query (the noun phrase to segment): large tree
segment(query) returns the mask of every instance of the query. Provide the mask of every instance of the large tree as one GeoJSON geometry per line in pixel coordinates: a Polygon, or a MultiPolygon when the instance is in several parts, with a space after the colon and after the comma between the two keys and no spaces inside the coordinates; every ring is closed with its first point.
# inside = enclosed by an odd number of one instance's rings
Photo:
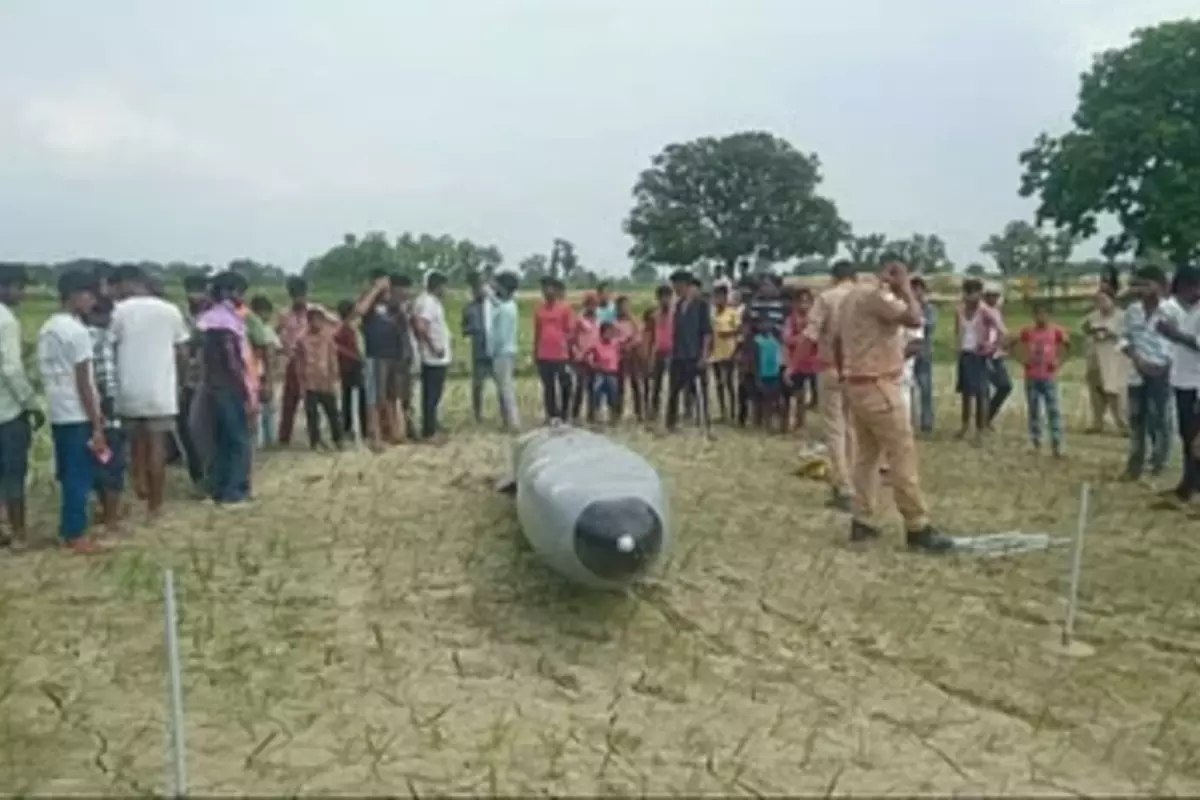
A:
{"type": "Polygon", "coordinates": [[[936,234],[924,234],[914,233],[910,237],[887,242],[882,248],[882,252],[890,252],[899,255],[913,271],[925,274],[932,274],[951,271],[954,265],[949,261],[944,241],[936,234]]]}
{"type": "Polygon", "coordinates": [[[1001,232],[993,235],[980,247],[980,251],[992,258],[999,272],[1008,277],[1021,273],[1040,273],[1047,248],[1046,240],[1032,224],[1023,220],[1013,220],[1006,224],[1001,232]]]}
{"type": "Polygon", "coordinates": [[[1078,237],[1096,234],[1099,215],[1113,214],[1122,230],[1105,241],[1104,253],[1111,257],[1131,250],[1139,256],[1152,249],[1162,250],[1178,261],[1200,256],[1200,19],[1187,19],[1135,31],[1131,45],[1101,54],[1082,78],[1073,130],[1057,138],[1042,134],[1020,158],[1025,170],[1020,193],[1039,197],[1038,221],[1049,221],[1078,237]]]}
{"type": "Polygon", "coordinates": [[[816,193],[822,178],[818,156],[797,151],[789,142],[765,132],[743,132],[719,138],[708,137],[681,144],[671,144],[653,158],[650,168],[642,172],[634,187],[635,204],[624,226],[635,243],[629,254],[636,260],[668,265],[690,265],[703,258],[717,259],[730,274],[743,256],[755,256],[775,263],[815,255],[832,255],[848,230],[832,201],[816,193]]]}

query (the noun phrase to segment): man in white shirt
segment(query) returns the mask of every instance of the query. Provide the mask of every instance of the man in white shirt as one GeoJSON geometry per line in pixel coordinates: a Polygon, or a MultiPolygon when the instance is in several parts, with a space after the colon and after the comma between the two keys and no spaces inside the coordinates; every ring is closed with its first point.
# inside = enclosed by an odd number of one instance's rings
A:
{"type": "Polygon", "coordinates": [[[26,279],[25,268],[15,265],[0,265],[0,503],[4,506],[9,524],[11,538],[0,541],[0,547],[7,545],[14,549],[22,549],[26,543],[25,490],[31,434],[44,423],[45,419],[38,407],[35,393],[26,376],[22,358],[22,341],[20,324],[10,309],[20,304],[26,279]]]}
{"type": "Polygon", "coordinates": [[[90,274],[75,271],[64,273],[57,282],[62,307],[44,323],[38,334],[37,358],[47,400],[54,450],[55,472],[60,485],[60,536],[64,544],[77,554],[93,553],[104,549],[88,535],[88,501],[93,485],[94,460],[105,461],[111,457],[104,435],[105,426],[93,378],[93,341],[82,320],[95,303],[96,281],[90,274]]]}
{"type": "Polygon", "coordinates": [[[1200,463],[1192,453],[1192,444],[1200,433],[1200,269],[1193,267],[1182,267],[1175,273],[1172,297],[1162,304],[1163,318],[1158,324],[1158,331],[1172,343],[1170,381],[1175,401],[1179,435],[1182,441],[1183,471],[1180,482],[1171,492],[1180,502],[1188,503],[1200,488],[1200,463]]]}
{"type": "Polygon", "coordinates": [[[149,515],[153,518],[159,513],[163,500],[166,464],[166,436],[174,429],[178,412],[179,375],[186,367],[189,332],[179,307],[150,293],[147,274],[137,265],[124,265],[117,270],[115,283],[119,300],[114,310],[110,328],[116,351],[118,393],[115,410],[123,417],[131,443],[130,466],[135,491],[146,499],[149,515]]]}
{"type": "Polygon", "coordinates": [[[418,354],[421,365],[420,371],[421,385],[421,438],[431,441],[438,433],[438,411],[444,389],[447,369],[452,359],[451,337],[446,321],[442,298],[447,282],[446,276],[434,270],[426,277],[426,290],[416,301],[413,309],[415,334],[418,344],[418,354]]]}

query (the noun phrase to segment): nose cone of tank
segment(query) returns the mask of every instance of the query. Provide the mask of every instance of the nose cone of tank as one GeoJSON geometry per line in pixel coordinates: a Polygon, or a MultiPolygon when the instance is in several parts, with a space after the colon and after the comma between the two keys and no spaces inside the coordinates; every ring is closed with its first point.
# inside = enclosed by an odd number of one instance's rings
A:
{"type": "Polygon", "coordinates": [[[652,564],[662,550],[663,536],[662,521],[652,507],[643,500],[634,497],[593,501],[583,509],[576,522],[574,534],[574,551],[580,563],[594,575],[604,580],[622,582],[634,578],[652,564]]]}

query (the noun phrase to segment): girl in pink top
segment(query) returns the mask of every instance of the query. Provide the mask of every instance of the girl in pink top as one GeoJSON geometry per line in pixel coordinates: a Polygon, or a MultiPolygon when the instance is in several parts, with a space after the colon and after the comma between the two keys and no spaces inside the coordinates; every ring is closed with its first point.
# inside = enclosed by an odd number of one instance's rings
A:
{"type": "MultiPolygon", "coordinates": [[[[589,414],[596,415],[603,404],[607,407],[609,425],[614,424],[619,420],[620,402],[620,385],[619,376],[621,361],[621,341],[618,336],[616,326],[612,323],[606,322],[600,325],[597,338],[591,344],[586,357],[591,376],[592,396],[589,402],[589,414]]],[[[589,421],[595,421],[593,416],[589,421]]]]}
{"type": "Polygon", "coordinates": [[[584,296],[581,314],[575,321],[571,341],[572,362],[574,373],[574,390],[571,407],[571,419],[579,420],[586,399],[588,422],[594,421],[595,413],[593,402],[593,392],[588,390],[592,383],[592,370],[588,362],[588,355],[599,337],[599,323],[597,319],[598,299],[594,293],[590,292],[584,296]]]}
{"type": "Polygon", "coordinates": [[[822,368],[816,344],[813,340],[804,335],[808,322],[808,313],[812,304],[812,295],[810,290],[801,288],[792,296],[792,309],[784,324],[783,335],[787,359],[782,428],[784,433],[788,430],[791,414],[791,406],[795,406],[796,428],[804,428],[806,419],[806,410],[817,406],[817,380],[822,368]]]}

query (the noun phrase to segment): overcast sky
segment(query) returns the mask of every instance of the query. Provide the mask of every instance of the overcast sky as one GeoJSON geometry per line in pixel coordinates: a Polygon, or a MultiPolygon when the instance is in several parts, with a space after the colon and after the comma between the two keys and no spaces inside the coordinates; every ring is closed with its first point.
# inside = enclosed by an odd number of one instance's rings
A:
{"type": "Polygon", "coordinates": [[[828,193],[858,232],[939,232],[960,264],[979,259],[979,242],[1011,218],[1029,215],[1032,205],[1017,196],[1017,155],[1039,131],[1067,125],[1079,77],[1097,49],[1122,44],[1133,27],[1195,13],[1197,0],[343,0],[0,0],[0,259],[58,260],[76,256],[214,262],[247,255],[295,269],[352,230],[447,232],[500,246],[510,264],[561,235],[575,241],[584,265],[602,272],[624,271],[629,243],[620,229],[636,174],[666,142],[755,128],[770,130],[822,158],[828,193]]]}

